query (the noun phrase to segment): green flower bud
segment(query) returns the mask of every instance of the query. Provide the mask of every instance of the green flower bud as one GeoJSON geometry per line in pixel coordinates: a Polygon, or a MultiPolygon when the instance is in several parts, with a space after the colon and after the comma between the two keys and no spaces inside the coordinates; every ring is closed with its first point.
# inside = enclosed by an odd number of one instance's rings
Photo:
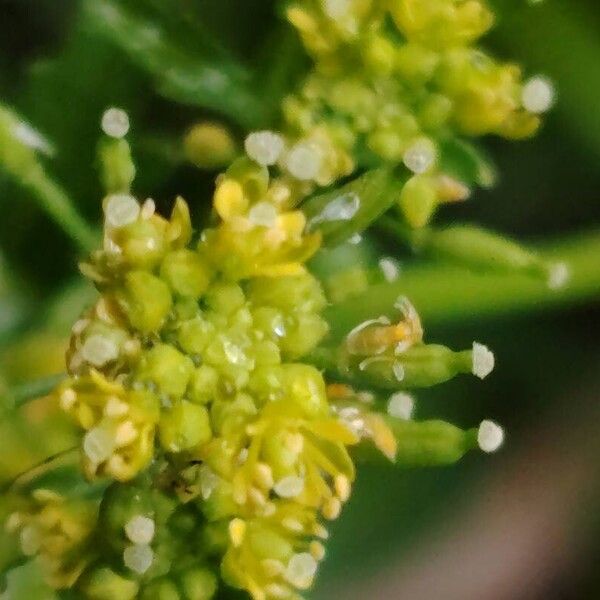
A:
{"type": "Polygon", "coordinates": [[[182,349],[189,354],[201,354],[209,343],[214,338],[215,332],[215,326],[203,317],[200,316],[183,322],[179,326],[177,332],[177,340],[182,349]]]}
{"type": "Polygon", "coordinates": [[[543,277],[548,280],[549,285],[560,284],[559,280],[554,282],[553,277],[556,272],[556,264],[550,264],[541,258],[534,252],[509,239],[491,232],[470,225],[457,225],[440,230],[427,232],[421,242],[426,251],[438,257],[453,260],[475,268],[508,271],[519,271],[543,277]]]}
{"type": "Polygon", "coordinates": [[[171,346],[166,344],[158,344],[149,350],[143,353],[136,374],[136,378],[141,381],[151,382],[155,384],[161,394],[165,394],[172,399],[181,398],[184,394],[194,370],[194,363],[189,357],[181,353],[171,346]]]}
{"type": "Polygon", "coordinates": [[[99,148],[99,158],[101,165],[102,180],[104,188],[107,194],[118,193],[128,193],[135,177],[136,169],[132,160],[130,147],[128,143],[125,139],[107,138],[101,141],[99,148]]]}
{"type": "Polygon", "coordinates": [[[281,349],[289,359],[297,359],[310,353],[319,343],[327,333],[329,328],[327,322],[314,312],[307,314],[302,314],[288,322],[286,329],[286,334],[281,341],[281,349]]]}
{"type": "Polygon", "coordinates": [[[431,466],[452,464],[458,461],[469,450],[477,448],[477,429],[464,431],[451,424],[437,420],[418,422],[406,420],[387,418],[386,422],[393,432],[397,442],[396,464],[408,466],[431,466]]]}
{"type": "Polygon", "coordinates": [[[202,365],[195,369],[191,377],[187,393],[189,400],[198,404],[207,404],[215,398],[218,389],[219,381],[219,376],[218,372],[215,368],[208,365],[202,365]]]}
{"type": "Polygon", "coordinates": [[[126,274],[122,288],[118,290],[116,295],[118,303],[126,315],[132,327],[143,333],[150,333],[159,330],[164,323],[172,305],[172,299],[168,287],[163,281],[144,271],[133,271],[126,274]]]}
{"type": "Polygon", "coordinates": [[[211,421],[216,432],[222,435],[232,434],[239,430],[253,417],[257,414],[257,408],[250,394],[238,393],[233,401],[229,399],[225,400],[217,400],[212,404],[211,411],[211,421]]]}
{"type": "Polygon", "coordinates": [[[197,298],[203,294],[208,287],[210,279],[210,272],[207,265],[197,253],[190,250],[181,249],[168,253],[164,259],[160,269],[161,276],[169,285],[175,294],[182,296],[187,296],[197,298]]]}
{"type": "Polygon", "coordinates": [[[283,376],[282,381],[284,397],[289,402],[293,402],[304,411],[307,415],[317,415],[326,412],[328,408],[325,387],[325,383],[322,375],[316,368],[309,365],[301,364],[287,364],[282,366],[282,372],[283,376]]]}
{"type": "Polygon", "coordinates": [[[161,444],[166,451],[176,453],[192,449],[209,441],[212,435],[208,412],[206,408],[181,399],[172,409],[162,413],[159,425],[159,437],[161,444]]]}
{"type": "Polygon", "coordinates": [[[472,373],[474,368],[473,351],[454,352],[445,346],[418,344],[397,355],[378,355],[362,360],[358,366],[358,372],[363,374],[365,379],[375,385],[392,389],[399,388],[407,388],[430,387],[448,381],[460,373],[472,373]]]}
{"type": "Polygon", "coordinates": [[[326,300],[321,286],[317,279],[308,273],[297,276],[272,278],[254,278],[249,285],[249,299],[256,305],[263,305],[278,308],[285,314],[293,311],[306,312],[318,312],[326,306],[326,300]]]}
{"type": "Polygon", "coordinates": [[[217,590],[217,580],[215,574],[207,568],[202,568],[198,567],[187,571],[181,577],[181,584],[186,600],[210,600],[215,594],[217,590]]]}
{"type": "Polygon", "coordinates": [[[202,169],[217,169],[226,166],[235,157],[236,151],[236,146],[235,141],[228,129],[221,125],[216,123],[205,122],[194,125],[187,133],[183,142],[186,158],[193,164],[202,169]]]}
{"type": "Polygon", "coordinates": [[[247,157],[243,157],[236,160],[226,171],[227,176],[235,180],[241,184],[245,196],[253,203],[265,197],[268,189],[269,181],[269,172],[267,167],[259,165],[247,157]]]}
{"type": "Polygon", "coordinates": [[[141,594],[141,600],[181,600],[181,596],[176,585],[172,581],[166,580],[153,582],[144,588],[141,594]]]}
{"type": "Polygon", "coordinates": [[[131,268],[146,269],[151,269],[158,265],[166,250],[165,237],[165,222],[158,219],[138,220],[116,230],[113,235],[115,243],[121,248],[123,261],[131,268]]]}
{"type": "Polygon", "coordinates": [[[133,484],[114,483],[107,490],[103,496],[99,511],[99,530],[106,543],[120,555],[129,543],[126,532],[126,526],[132,519],[138,517],[155,518],[155,509],[151,491],[133,484]]]}
{"type": "Polygon", "coordinates": [[[108,567],[99,567],[84,575],[82,580],[78,586],[83,596],[87,600],[133,600],[136,596],[138,592],[138,583],[130,579],[120,576],[108,567]]]}
{"type": "Polygon", "coordinates": [[[430,220],[437,207],[437,191],[435,186],[429,177],[425,176],[415,176],[406,183],[401,192],[399,198],[399,207],[404,218],[409,225],[414,228],[420,228],[425,226],[430,220]]]}
{"type": "Polygon", "coordinates": [[[206,305],[216,312],[226,315],[230,315],[245,305],[245,296],[240,286],[236,284],[231,284],[221,283],[212,285],[206,296],[206,305]]]}

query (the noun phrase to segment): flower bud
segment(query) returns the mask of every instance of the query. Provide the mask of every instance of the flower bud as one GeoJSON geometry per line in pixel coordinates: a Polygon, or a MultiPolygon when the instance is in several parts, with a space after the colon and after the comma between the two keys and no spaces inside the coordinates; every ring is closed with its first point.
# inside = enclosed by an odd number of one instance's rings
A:
{"type": "Polygon", "coordinates": [[[133,600],[137,595],[139,587],[137,582],[117,574],[111,569],[107,567],[98,567],[93,569],[88,573],[84,575],[83,579],[78,586],[83,596],[87,600],[133,600]]]}
{"type": "Polygon", "coordinates": [[[116,292],[117,301],[127,317],[132,327],[143,333],[149,333],[159,330],[164,323],[172,305],[172,299],[168,286],[160,279],[144,271],[133,271],[126,274],[122,288],[116,292]]]}
{"type": "Polygon", "coordinates": [[[143,353],[136,374],[136,380],[153,383],[157,388],[159,393],[167,396],[171,399],[181,398],[185,392],[194,370],[194,364],[191,359],[168,344],[158,344],[149,350],[143,353]]]}
{"type": "Polygon", "coordinates": [[[108,138],[101,141],[99,147],[99,156],[101,167],[102,183],[107,194],[126,193],[130,191],[131,185],[135,177],[136,170],[132,160],[130,147],[127,141],[121,138],[108,138]]]}
{"type": "Polygon", "coordinates": [[[212,435],[208,411],[203,407],[184,400],[176,402],[173,408],[162,413],[159,425],[159,438],[162,446],[167,452],[178,453],[192,449],[209,441],[212,435]]]}
{"type": "Polygon", "coordinates": [[[207,265],[198,254],[190,250],[181,249],[168,253],[163,260],[160,272],[162,279],[168,283],[171,289],[175,294],[180,296],[198,298],[205,292],[208,287],[210,280],[210,271],[207,265]]]}

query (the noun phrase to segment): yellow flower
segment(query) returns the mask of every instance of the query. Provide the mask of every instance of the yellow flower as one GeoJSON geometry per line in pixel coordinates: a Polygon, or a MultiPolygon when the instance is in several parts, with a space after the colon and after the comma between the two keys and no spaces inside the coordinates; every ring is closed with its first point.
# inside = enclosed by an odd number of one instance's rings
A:
{"type": "Polygon", "coordinates": [[[153,456],[155,432],[159,417],[159,400],[151,392],[144,390],[127,390],[119,383],[107,379],[97,371],[91,370],[88,375],[66,381],[56,392],[61,406],[87,434],[83,437],[81,451],[84,470],[87,477],[91,478],[101,475],[108,475],[119,481],[126,481],[131,479],[147,466],[153,456]]]}

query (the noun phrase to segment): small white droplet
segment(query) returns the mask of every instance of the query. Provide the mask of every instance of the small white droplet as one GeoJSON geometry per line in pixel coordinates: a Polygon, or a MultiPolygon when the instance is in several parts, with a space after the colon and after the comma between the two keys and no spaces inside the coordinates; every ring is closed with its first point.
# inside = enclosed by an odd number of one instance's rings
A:
{"type": "Polygon", "coordinates": [[[294,498],[298,496],[303,492],[305,483],[303,478],[291,475],[283,478],[277,482],[275,484],[273,488],[277,495],[283,498],[294,498]]]}
{"type": "Polygon", "coordinates": [[[86,433],[83,439],[83,452],[93,465],[98,465],[109,459],[115,448],[115,444],[114,435],[105,427],[99,426],[92,429],[86,433]]]}
{"type": "Polygon", "coordinates": [[[387,412],[391,417],[403,420],[410,420],[414,410],[414,400],[412,396],[403,392],[397,392],[389,398],[387,406],[387,412]]]}
{"type": "Polygon", "coordinates": [[[282,136],[272,131],[260,131],[251,133],[246,137],[245,144],[245,149],[248,156],[257,163],[263,166],[269,166],[275,164],[283,152],[285,143],[282,136]]]}
{"type": "Polygon", "coordinates": [[[115,138],[122,138],[128,133],[130,124],[129,123],[129,118],[127,114],[124,110],[117,108],[109,108],[103,113],[101,121],[101,127],[104,133],[109,136],[115,138]]]}
{"type": "Polygon", "coordinates": [[[296,587],[301,589],[305,589],[310,586],[317,570],[317,562],[310,553],[306,552],[293,555],[288,564],[285,573],[285,577],[287,581],[296,587]]]}
{"type": "Polygon", "coordinates": [[[481,450],[487,453],[492,453],[498,450],[504,442],[504,431],[502,427],[490,420],[483,420],[479,427],[477,438],[478,444],[481,450]]]}
{"type": "Polygon", "coordinates": [[[89,337],[84,343],[81,349],[81,355],[83,360],[96,367],[101,367],[112,361],[116,360],[119,355],[119,349],[116,343],[112,340],[103,335],[97,334],[89,337]]]}
{"type": "Polygon", "coordinates": [[[316,146],[309,142],[300,142],[291,148],[285,159],[285,165],[290,174],[297,179],[304,181],[312,180],[316,178],[320,170],[323,158],[321,150],[316,146]]]}
{"type": "Polygon", "coordinates": [[[385,257],[379,260],[379,266],[384,276],[385,280],[389,282],[395,282],[398,278],[400,273],[400,269],[398,263],[393,258],[389,257],[385,257]]]}
{"type": "Polygon", "coordinates": [[[276,223],[277,217],[278,215],[275,206],[269,202],[264,201],[256,204],[248,211],[248,219],[254,226],[261,226],[269,228],[273,227],[276,223]]]}
{"type": "Polygon", "coordinates": [[[536,114],[540,114],[548,111],[553,106],[555,98],[555,92],[553,84],[548,78],[541,76],[535,76],[528,80],[524,86],[522,92],[522,102],[525,109],[530,112],[536,114]]]}
{"type": "Polygon", "coordinates": [[[495,358],[493,352],[488,349],[485,345],[475,342],[474,341],[472,349],[472,373],[479,378],[483,379],[489,375],[493,371],[495,364],[495,358]]]}
{"type": "Polygon", "coordinates": [[[353,218],[360,208],[360,197],[354,192],[349,192],[340,196],[329,202],[321,212],[310,220],[310,226],[323,222],[347,221],[353,218]]]}
{"type": "Polygon", "coordinates": [[[147,572],[154,560],[154,553],[151,547],[147,545],[139,545],[135,544],[127,547],[123,554],[123,561],[125,566],[131,570],[141,575],[147,572]]]}
{"type": "Polygon", "coordinates": [[[140,213],[140,208],[139,204],[135,198],[127,194],[115,194],[108,197],[105,203],[105,214],[107,225],[114,227],[122,227],[135,221],[138,217],[140,213]]]}
{"type": "Polygon", "coordinates": [[[424,138],[416,141],[404,152],[403,159],[405,166],[415,174],[422,174],[428,171],[432,166],[436,159],[436,149],[433,143],[429,140],[424,138]]]}
{"type": "Polygon", "coordinates": [[[559,262],[552,265],[549,270],[547,282],[549,289],[556,290],[565,286],[570,277],[570,272],[567,264],[563,262],[559,262]]]}
{"type": "Polygon", "coordinates": [[[121,417],[127,414],[129,410],[129,405],[125,402],[121,401],[118,397],[112,396],[108,399],[104,409],[104,415],[110,418],[116,418],[121,417]]]}
{"type": "Polygon", "coordinates": [[[136,515],[127,522],[125,526],[125,532],[129,540],[135,544],[140,545],[146,545],[150,544],[154,537],[155,533],[155,523],[153,519],[142,515],[136,515]]]}

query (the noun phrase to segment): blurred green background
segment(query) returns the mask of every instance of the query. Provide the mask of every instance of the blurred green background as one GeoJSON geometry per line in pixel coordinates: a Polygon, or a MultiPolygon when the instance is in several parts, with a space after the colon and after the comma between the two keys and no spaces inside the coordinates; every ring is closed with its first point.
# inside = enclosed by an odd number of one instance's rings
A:
{"type": "MultiPolygon", "coordinates": [[[[317,599],[394,598],[411,600],[496,599],[591,599],[600,597],[600,576],[596,567],[600,548],[600,344],[600,311],[597,302],[550,310],[542,307],[483,317],[467,314],[425,322],[428,337],[460,348],[480,339],[496,351],[497,369],[485,383],[457,380],[419,396],[418,417],[439,416],[466,427],[492,416],[509,431],[505,450],[495,457],[471,455],[455,468],[412,471],[364,467],[348,508],[333,528],[328,558],[312,597],[317,599]]],[[[307,64],[293,33],[281,21],[275,1],[265,0],[0,0],[0,100],[18,111],[53,144],[54,154],[45,160],[47,169],[91,222],[99,223],[101,190],[95,160],[100,115],[107,106],[121,106],[129,112],[132,123],[131,140],[138,169],[135,190],[166,208],[178,193],[190,202],[198,225],[208,211],[215,172],[201,170],[185,162],[180,141],[190,125],[209,119],[228,126],[240,144],[247,129],[277,122],[277,102],[297,81],[307,64]],[[122,7],[128,16],[123,29],[108,25],[122,7]],[[238,98],[246,98],[248,110],[239,111],[238,98]]],[[[551,0],[532,6],[524,0],[493,0],[499,15],[497,27],[485,43],[503,57],[516,59],[530,74],[541,72],[556,81],[559,101],[538,138],[517,144],[491,139],[485,142],[501,173],[498,186],[440,214],[441,221],[473,221],[531,242],[600,229],[600,6],[597,0],[551,0]]],[[[68,327],[92,293],[77,280],[77,249],[37,206],[31,195],[0,172],[0,389],[59,370],[68,327]]],[[[6,480],[47,454],[70,445],[70,429],[41,401],[17,417],[0,422],[0,480],[6,480]]],[[[588,259],[600,269],[600,255],[588,259]]],[[[0,560],[10,549],[1,547],[0,560]]]]}

